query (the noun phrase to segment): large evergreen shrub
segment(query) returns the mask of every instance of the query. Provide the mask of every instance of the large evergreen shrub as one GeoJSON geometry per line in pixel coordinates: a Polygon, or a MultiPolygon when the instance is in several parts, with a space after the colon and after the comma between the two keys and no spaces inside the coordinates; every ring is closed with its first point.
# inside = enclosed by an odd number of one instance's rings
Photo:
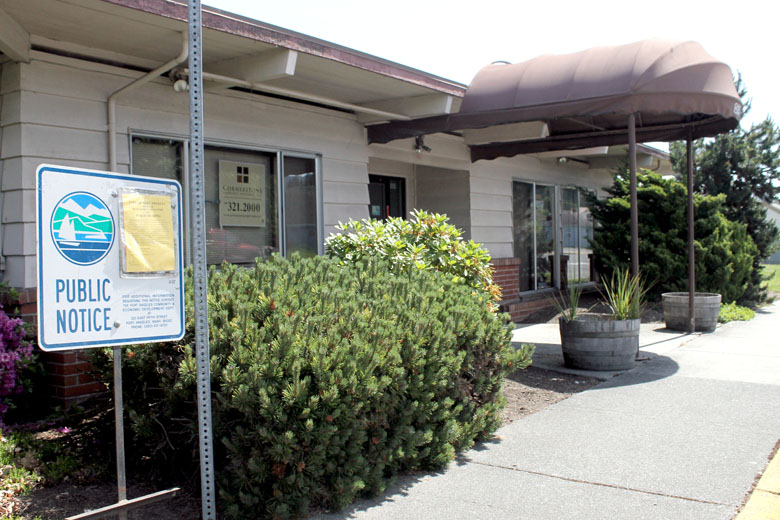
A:
{"type": "MultiPolygon", "coordinates": [[[[664,178],[648,170],[638,171],[639,261],[643,279],[651,284],[649,292],[652,297],[664,292],[688,291],[687,208],[687,189],[680,181],[664,178]]],[[[753,261],[757,251],[743,224],[730,221],[723,214],[724,197],[694,194],[695,271],[697,291],[721,293],[724,301],[740,300],[749,284],[753,261]]],[[[614,183],[608,190],[609,198],[602,200],[591,199],[591,210],[598,223],[591,244],[598,261],[597,269],[606,277],[617,267],[630,266],[630,204],[628,175],[623,172],[616,175],[614,183]]]]}
{"type": "MultiPolygon", "coordinates": [[[[286,260],[276,257],[249,270],[229,265],[210,271],[209,290],[213,407],[220,495],[229,518],[287,518],[305,513],[310,501],[326,507],[340,507],[354,500],[359,493],[377,493],[398,471],[441,467],[453,458],[455,452],[492,433],[500,424],[502,378],[510,371],[529,365],[532,347],[512,350],[507,315],[495,315],[486,305],[488,297],[464,285],[415,269],[390,271],[386,262],[343,266],[325,257],[286,260]]],[[[198,451],[195,433],[195,369],[191,320],[182,343],[141,347],[126,351],[125,398],[138,449],[155,452],[156,459],[178,465],[198,451]]]]}

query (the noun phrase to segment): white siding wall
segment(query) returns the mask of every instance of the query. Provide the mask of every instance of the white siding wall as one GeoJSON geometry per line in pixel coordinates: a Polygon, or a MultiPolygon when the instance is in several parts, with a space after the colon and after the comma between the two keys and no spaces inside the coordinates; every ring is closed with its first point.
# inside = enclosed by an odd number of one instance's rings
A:
{"type": "MultiPolygon", "coordinates": [[[[470,222],[470,237],[486,247],[494,258],[513,257],[512,202],[512,180],[521,180],[554,185],[583,187],[597,192],[611,184],[611,174],[605,170],[590,170],[569,165],[560,165],[552,159],[542,160],[529,156],[524,156],[471,163],[468,148],[459,137],[444,135],[425,136],[425,144],[431,147],[432,152],[414,152],[414,141],[410,139],[396,141],[385,145],[370,145],[370,166],[382,165],[378,172],[403,176],[400,172],[408,170],[415,180],[415,193],[412,197],[418,201],[425,201],[427,197],[421,190],[434,190],[436,186],[420,184],[420,177],[427,167],[466,171],[470,172],[468,186],[461,188],[469,190],[470,222]]],[[[417,205],[423,209],[429,209],[421,202],[417,205]]],[[[438,189],[445,190],[452,186],[445,186],[438,189]]]]}
{"type": "MultiPolygon", "coordinates": [[[[4,64],[0,90],[3,100],[0,152],[4,201],[13,201],[3,207],[3,254],[8,257],[4,280],[17,287],[35,287],[35,169],[43,162],[103,170],[108,168],[107,97],[141,75],[137,72],[36,52],[30,64],[4,64]]],[[[264,148],[294,150],[322,154],[323,218],[326,237],[339,220],[368,217],[367,165],[368,159],[364,130],[350,114],[236,92],[223,92],[206,94],[204,104],[206,141],[264,148]]],[[[117,106],[117,171],[128,172],[130,163],[129,136],[132,131],[184,137],[189,132],[188,95],[175,93],[167,80],[155,80],[119,99],[117,106]]]]}
{"type": "Polygon", "coordinates": [[[417,173],[418,200],[421,207],[433,212],[446,214],[449,218],[451,224],[463,231],[463,238],[467,240],[471,238],[470,193],[470,172],[466,170],[457,170],[446,168],[438,168],[427,166],[419,166],[417,173]]]}
{"type": "MultiPolygon", "coordinates": [[[[526,156],[471,164],[468,147],[457,136],[439,135],[424,138],[433,151],[416,153],[413,140],[401,140],[385,145],[366,146],[365,131],[350,114],[237,92],[218,91],[205,95],[205,135],[207,141],[239,146],[303,151],[322,155],[323,218],[325,237],[334,232],[337,222],[368,217],[368,172],[407,177],[407,207],[411,210],[424,198],[419,191],[436,189],[429,183],[418,187],[418,176],[428,167],[471,172],[467,183],[461,183],[459,188],[466,191],[471,238],[487,247],[494,258],[512,257],[512,179],[599,189],[610,184],[609,173],[572,168],[526,156]]],[[[137,72],[33,51],[31,64],[4,64],[0,84],[1,101],[0,146],[3,233],[2,243],[7,262],[4,280],[17,287],[35,287],[35,169],[43,162],[105,170],[108,166],[106,101],[110,94],[140,76],[137,72]]],[[[129,172],[130,154],[129,144],[131,132],[178,136],[189,134],[188,95],[175,93],[166,79],[151,82],[117,101],[117,170],[129,172]]]]}

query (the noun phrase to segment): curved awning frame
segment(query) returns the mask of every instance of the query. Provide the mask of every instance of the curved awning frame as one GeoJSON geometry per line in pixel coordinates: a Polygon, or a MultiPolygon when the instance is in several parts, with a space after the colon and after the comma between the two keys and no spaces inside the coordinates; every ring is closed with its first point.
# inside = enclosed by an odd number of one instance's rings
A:
{"type": "Polygon", "coordinates": [[[434,133],[456,133],[465,130],[536,121],[545,123],[549,129],[549,136],[535,139],[520,138],[471,146],[472,161],[544,151],[567,150],[603,145],[626,144],[628,140],[627,115],[636,115],[636,137],[640,142],[681,140],[693,133],[693,138],[710,137],[737,127],[742,114],[742,105],[729,67],[711,57],[697,43],[654,39],[620,46],[595,48],[569,55],[543,56],[515,65],[490,65],[479,71],[468,88],[459,113],[367,126],[368,143],[382,143],[434,133]]]}
{"type": "MultiPolygon", "coordinates": [[[[687,171],[693,172],[692,140],[697,138],[710,137],[735,129],[743,113],[741,100],[735,87],[731,70],[726,64],[716,61],[695,42],[647,40],[622,46],[594,48],[570,55],[543,56],[515,65],[488,65],[477,74],[468,89],[458,114],[386,123],[367,127],[368,144],[438,133],[453,133],[472,129],[495,128],[517,123],[542,122],[547,126],[547,136],[533,137],[511,132],[500,141],[469,145],[472,161],[559,150],[574,150],[598,146],[629,144],[631,215],[631,270],[634,277],[639,274],[636,156],[637,142],[688,140],[687,171]]],[[[694,295],[695,291],[692,174],[688,176],[689,331],[695,331],[694,295]]]]}

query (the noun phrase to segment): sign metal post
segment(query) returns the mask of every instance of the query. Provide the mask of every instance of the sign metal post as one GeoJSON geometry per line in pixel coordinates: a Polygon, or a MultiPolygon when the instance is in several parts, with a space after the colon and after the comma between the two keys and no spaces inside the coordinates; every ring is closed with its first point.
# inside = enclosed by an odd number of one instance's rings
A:
{"type": "Polygon", "coordinates": [[[214,480],[210,372],[209,326],[208,321],[205,210],[205,192],[203,166],[203,122],[202,49],[202,16],[200,0],[188,0],[189,71],[190,119],[190,185],[193,279],[193,286],[197,380],[197,391],[202,507],[202,519],[214,520],[216,516],[214,480]]]}
{"type": "Polygon", "coordinates": [[[56,351],[112,346],[113,350],[118,500],[116,504],[70,517],[74,519],[101,518],[115,515],[124,520],[129,509],[174,496],[180,489],[173,488],[127,501],[123,414],[121,345],[180,340],[184,334],[184,290],[182,248],[181,187],[177,181],[42,164],[37,171],[37,231],[39,345],[43,350],[56,351]]]}

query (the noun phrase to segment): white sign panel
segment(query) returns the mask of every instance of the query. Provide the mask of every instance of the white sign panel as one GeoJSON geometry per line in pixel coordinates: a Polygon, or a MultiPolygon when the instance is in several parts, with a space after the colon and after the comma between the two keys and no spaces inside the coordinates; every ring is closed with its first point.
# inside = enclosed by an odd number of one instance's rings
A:
{"type": "Polygon", "coordinates": [[[37,171],[37,236],[39,345],[45,350],[71,349],[178,340],[184,336],[181,186],[177,181],[41,164],[37,171]]]}
{"type": "Polygon", "coordinates": [[[261,164],[226,161],[219,161],[219,210],[220,226],[265,227],[265,166],[261,164]]]}

